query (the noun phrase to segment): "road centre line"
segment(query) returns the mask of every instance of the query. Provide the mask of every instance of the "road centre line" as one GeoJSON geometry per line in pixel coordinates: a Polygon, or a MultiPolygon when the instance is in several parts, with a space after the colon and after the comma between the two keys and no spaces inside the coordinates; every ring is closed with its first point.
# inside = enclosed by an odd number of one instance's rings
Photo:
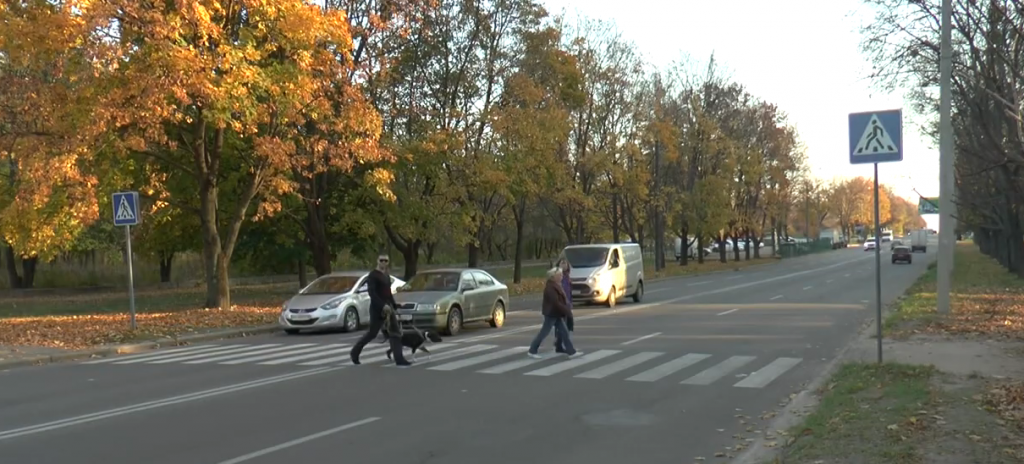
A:
{"type": "Polygon", "coordinates": [[[662,334],[661,332],[658,332],[650,334],[625,342],[623,342],[622,345],[629,345],[643,340],[652,338],[662,334]]]}
{"type": "Polygon", "coordinates": [[[782,298],[785,295],[777,295],[775,296],[769,299],[772,301],[782,298]]]}
{"type": "Polygon", "coordinates": [[[695,286],[707,284],[713,282],[711,281],[699,281],[701,282],[696,282],[688,284],[688,286],[695,286]]]}
{"type": "Polygon", "coordinates": [[[260,450],[241,456],[218,463],[219,464],[238,464],[247,461],[310,441],[321,438],[374,422],[381,419],[380,417],[369,417],[369,418],[322,431],[260,450]]]}
{"type": "Polygon", "coordinates": [[[805,290],[805,291],[813,288],[813,286],[807,286],[802,289],[805,290]]]}
{"type": "Polygon", "coordinates": [[[116,408],[108,410],[10,430],[0,431],[0,441],[14,438],[88,423],[100,420],[187,402],[234,392],[242,391],[258,387],[339,370],[341,367],[318,368],[230,385],[193,393],[116,408]]]}
{"type": "Polygon", "coordinates": [[[738,311],[739,309],[739,308],[736,308],[723,312],[716,314],[719,316],[721,316],[725,315],[738,311]]]}
{"type": "MultiPolygon", "coordinates": [[[[873,256],[863,256],[857,258],[825,266],[777,276],[769,278],[701,292],[657,302],[634,305],[608,310],[585,316],[575,317],[576,321],[588,320],[603,317],[637,311],[653,307],[675,303],[695,298],[734,291],[739,289],[746,288],[809,274],[816,273],[826,270],[873,258],[873,256]]],[[[492,334],[472,337],[459,340],[452,340],[452,343],[474,343],[539,329],[542,324],[536,324],[492,334]]]]}

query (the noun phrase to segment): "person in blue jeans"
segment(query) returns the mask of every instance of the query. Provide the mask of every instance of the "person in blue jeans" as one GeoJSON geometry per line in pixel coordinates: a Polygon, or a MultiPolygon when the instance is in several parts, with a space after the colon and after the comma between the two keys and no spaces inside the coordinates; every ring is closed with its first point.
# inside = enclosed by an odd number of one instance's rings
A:
{"type": "MultiPolygon", "coordinates": [[[[569,314],[565,319],[567,329],[570,333],[574,331],[574,324],[572,312],[573,306],[571,291],[571,281],[570,276],[571,270],[571,266],[567,259],[563,258],[558,261],[557,265],[562,271],[561,285],[566,298],[566,303],[569,310],[569,314]]],[[[565,351],[562,345],[562,341],[556,331],[555,344],[555,349],[556,353],[564,353],[565,351]]]]}
{"type": "Polygon", "coordinates": [[[563,272],[561,268],[556,267],[549,272],[549,277],[546,283],[542,299],[542,312],[544,319],[541,329],[531,344],[527,356],[534,358],[540,358],[538,351],[540,346],[553,328],[558,338],[562,341],[565,352],[569,357],[574,358],[584,354],[574,348],[565,321],[566,317],[571,314],[566,302],[566,296],[561,284],[563,272]]]}

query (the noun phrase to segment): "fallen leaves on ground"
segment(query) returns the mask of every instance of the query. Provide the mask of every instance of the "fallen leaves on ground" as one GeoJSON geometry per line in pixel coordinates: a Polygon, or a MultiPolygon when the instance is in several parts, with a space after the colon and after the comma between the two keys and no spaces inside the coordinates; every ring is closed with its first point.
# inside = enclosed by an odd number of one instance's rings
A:
{"type": "Polygon", "coordinates": [[[1013,382],[1005,382],[994,385],[981,397],[984,404],[998,415],[1001,419],[1000,425],[1011,424],[1024,430],[1024,382],[1017,381],[1013,382]]]}
{"type": "Polygon", "coordinates": [[[507,283],[510,296],[518,296],[542,293],[546,280],[545,278],[523,278],[520,283],[507,283]]]}
{"type": "Polygon", "coordinates": [[[0,319],[0,345],[13,346],[42,346],[67,349],[80,349],[105,344],[120,343],[165,337],[174,337],[217,329],[259,326],[274,323],[280,312],[280,307],[250,306],[235,306],[231,310],[211,309],[196,309],[168,312],[136,314],[138,330],[133,332],[129,327],[130,315],[123,313],[94,315],[33,317],[0,319]]]}

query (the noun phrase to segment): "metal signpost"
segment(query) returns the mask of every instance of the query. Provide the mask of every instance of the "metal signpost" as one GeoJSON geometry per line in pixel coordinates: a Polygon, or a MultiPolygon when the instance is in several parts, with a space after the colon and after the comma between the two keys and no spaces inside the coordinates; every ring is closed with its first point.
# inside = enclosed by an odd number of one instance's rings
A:
{"type": "Polygon", "coordinates": [[[874,216],[876,276],[876,319],[877,361],[882,363],[882,319],[881,284],[881,239],[879,202],[878,162],[898,162],[903,160],[902,129],[902,109],[895,109],[849,114],[849,142],[850,164],[874,164],[874,216]]]}
{"type": "Polygon", "coordinates": [[[133,277],[133,262],[131,240],[131,227],[139,223],[139,200],[138,192],[132,191],[127,192],[120,192],[114,193],[112,199],[115,226],[125,226],[129,294],[130,306],[130,326],[133,331],[137,328],[136,319],[133,277]]]}

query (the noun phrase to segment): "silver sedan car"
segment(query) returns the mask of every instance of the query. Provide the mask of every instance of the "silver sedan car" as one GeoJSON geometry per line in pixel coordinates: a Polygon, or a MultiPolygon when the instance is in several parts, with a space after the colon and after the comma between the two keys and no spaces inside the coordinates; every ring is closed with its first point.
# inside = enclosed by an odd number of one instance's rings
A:
{"type": "MultiPolygon", "coordinates": [[[[368,271],[350,271],[333,273],[317,278],[285,303],[278,321],[279,326],[288,334],[296,334],[303,330],[341,329],[347,332],[355,331],[369,323],[369,305],[370,301],[365,283],[368,271]]],[[[397,292],[406,282],[391,275],[392,292],[397,292]]]]}

